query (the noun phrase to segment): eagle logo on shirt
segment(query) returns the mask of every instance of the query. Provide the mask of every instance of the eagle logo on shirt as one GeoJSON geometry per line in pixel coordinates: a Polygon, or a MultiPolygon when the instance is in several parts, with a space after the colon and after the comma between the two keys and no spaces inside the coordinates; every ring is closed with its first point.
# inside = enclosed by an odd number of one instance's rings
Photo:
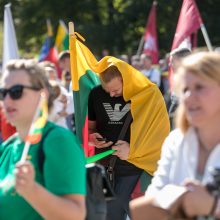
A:
{"type": "Polygon", "coordinates": [[[110,103],[103,103],[103,105],[110,120],[111,121],[120,121],[130,110],[130,103],[128,103],[121,109],[122,104],[116,104],[115,103],[114,108],[113,108],[110,103]]]}

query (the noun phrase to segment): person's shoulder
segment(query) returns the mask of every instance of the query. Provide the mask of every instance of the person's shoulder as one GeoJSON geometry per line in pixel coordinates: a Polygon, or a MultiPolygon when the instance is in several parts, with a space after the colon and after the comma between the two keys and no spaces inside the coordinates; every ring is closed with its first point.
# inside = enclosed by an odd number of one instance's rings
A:
{"type": "Polygon", "coordinates": [[[184,137],[184,135],[182,131],[178,128],[177,128],[173,130],[172,130],[168,136],[167,135],[166,142],[169,144],[167,145],[171,145],[173,146],[177,144],[178,142],[182,142],[181,141],[184,137]]]}
{"type": "Polygon", "coordinates": [[[183,137],[183,133],[179,128],[175,128],[177,129],[172,130],[169,135],[168,137],[172,138],[179,137],[183,137]]]}
{"type": "Polygon", "coordinates": [[[7,139],[5,141],[1,143],[2,147],[8,146],[9,145],[15,142],[18,138],[18,133],[16,133],[12,135],[7,139]]]}
{"type": "Polygon", "coordinates": [[[98,93],[103,93],[104,91],[101,85],[99,85],[95,86],[91,91],[90,94],[92,95],[96,95],[98,93]]]}
{"type": "Polygon", "coordinates": [[[100,85],[98,85],[94,87],[91,91],[99,91],[103,90],[102,86],[100,85]]]}
{"type": "Polygon", "coordinates": [[[58,138],[65,139],[67,137],[73,138],[74,140],[75,135],[69,130],[50,121],[48,121],[44,130],[43,135],[45,136],[49,134],[49,137],[57,139],[58,138]]]}

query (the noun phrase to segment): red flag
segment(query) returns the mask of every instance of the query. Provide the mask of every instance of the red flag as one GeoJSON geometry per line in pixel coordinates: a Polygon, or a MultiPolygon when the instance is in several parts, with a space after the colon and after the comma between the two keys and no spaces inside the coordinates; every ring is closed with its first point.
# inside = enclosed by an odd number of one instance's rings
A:
{"type": "Polygon", "coordinates": [[[156,5],[157,5],[156,1],[154,1],[151,9],[146,27],[144,37],[144,42],[145,40],[143,52],[145,54],[151,55],[153,64],[157,64],[158,62],[158,44],[157,39],[156,22],[156,5]]]}
{"type": "Polygon", "coordinates": [[[58,52],[55,46],[54,46],[50,48],[48,53],[46,57],[44,59],[45,61],[49,61],[53,63],[54,63],[54,64],[56,67],[59,79],[60,77],[61,79],[61,76],[62,72],[58,64],[58,52]]]}
{"type": "Polygon", "coordinates": [[[198,29],[199,29],[203,22],[196,4],[194,0],[183,0],[183,2],[179,18],[172,46],[172,50],[171,51],[176,48],[188,37],[190,37],[190,35],[198,29]]]}

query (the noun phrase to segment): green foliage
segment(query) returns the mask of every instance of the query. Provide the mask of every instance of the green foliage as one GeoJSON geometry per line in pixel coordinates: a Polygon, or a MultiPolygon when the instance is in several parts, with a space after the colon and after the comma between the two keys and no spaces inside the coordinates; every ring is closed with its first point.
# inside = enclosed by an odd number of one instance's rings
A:
{"type": "Polygon", "coordinates": [[[0,23],[0,57],[2,57],[3,49],[3,25],[1,21],[0,23]]]}
{"type": "MultiPolygon", "coordinates": [[[[103,49],[107,49],[111,55],[116,55],[124,53],[131,54],[136,53],[139,42],[144,32],[147,20],[153,0],[98,0],[18,0],[11,0],[12,6],[12,12],[15,23],[15,27],[18,40],[18,44],[20,49],[23,54],[38,54],[47,34],[46,25],[46,19],[50,17],[53,27],[54,37],[56,34],[59,19],[63,19],[66,24],[70,21],[74,21],[75,25],[75,30],[82,34],[86,39],[86,43],[94,53],[100,56],[103,49]]],[[[181,0],[158,0],[157,15],[158,38],[161,55],[170,50],[178,19],[182,2],[181,0]]],[[[219,0],[211,0],[201,1],[197,0],[197,4],[200,11],[213,45],[218,45],[220,38],[220,29],[218,26],[220,22],[219,11],[217,5],[219,5],[219,0]]],[[[205,42],[200,32],[198,42],[200,46],[204,46],[205,42]]],[[[6,0],[0,0],[0,7],[2,10],[7,2],[6,0]]],[[[3,13],[0,13],[0,21],[3,21],[3,13]]]]}

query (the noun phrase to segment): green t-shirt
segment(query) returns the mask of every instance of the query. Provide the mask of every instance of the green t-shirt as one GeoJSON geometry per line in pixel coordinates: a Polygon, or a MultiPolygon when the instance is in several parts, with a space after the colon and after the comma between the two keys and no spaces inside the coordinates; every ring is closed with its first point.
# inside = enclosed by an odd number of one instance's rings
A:
{"type": "MultiPolygon", "coordinates": [[[[51,192],[57,195],[74,194],[86,195],[86,180],[85,161],[83,151],[77,138],[69,131],[50,122],[47,122],[43,132],[43,136],[40,143],[31,146],[28,155],[35,168],[36,176],[35,175],[36,180],[51,192]],[[44,158],[43,163],[39,158],[42,153],[38,150],[43,146],[44,158]]],[[[0,220],[39,220],[43,218],[13,189],[5,194],[0,196],[0,220]]],[[[0,182],[5,178],[8,173],[14,166],[20,160],[24,145],[24,142],[20,140],[18,136],[8,140],[1,145],[0,146],[0,182]]]]}

